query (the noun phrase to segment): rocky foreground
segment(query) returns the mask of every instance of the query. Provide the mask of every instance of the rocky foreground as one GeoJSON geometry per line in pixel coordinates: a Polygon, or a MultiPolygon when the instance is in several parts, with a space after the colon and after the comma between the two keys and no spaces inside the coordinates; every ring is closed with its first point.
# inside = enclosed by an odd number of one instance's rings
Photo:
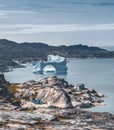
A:
{"type": "Polygon", "coordinates": [[[103,99],[104,95],[100,93],[98,93],[94,90],[93,89],[89,90],[88,87],[87,89],[83,83],[80,83],[75,86],[74,86],[70,84],[66,81],[55,76],[51,76],[53,77],[48,77],[43,79],[39,81],[35,81],[31,80],[21,84],[11,84],[13,85],[9,87],[10,92],[15,89],[14,93],[13,93],[16,100],[20,101],[21,107],[24,108],[29,109],[31,106],[35,108],[34,109],[42,105],[45,105],[58,108],[72,108],[76,107],[77,108],[87,108],[95,106],[95,105],[103,102],[103,99]]]}
{"type": "Polygon", "coordinates": [[[86,88],[84,84],[79,84],[76,86],[71,85],[63,79],[60,79],[54,76],[52,77],[45,78],[39,81],[30,81],[20,84],[10,84],[9,82],[5,81],[4,77],[1,73],[0,76],[0,130],[55,130],[108,130],[113,130],[114,128],[114,115],[107,113],[90,112],[81,110],[78,108],[84,108],[93,107],[97,104],[99,104],[103,102],[102,98],[104,98],[102,94],[98,93],[94,90],[90,90],[86,88]]]}

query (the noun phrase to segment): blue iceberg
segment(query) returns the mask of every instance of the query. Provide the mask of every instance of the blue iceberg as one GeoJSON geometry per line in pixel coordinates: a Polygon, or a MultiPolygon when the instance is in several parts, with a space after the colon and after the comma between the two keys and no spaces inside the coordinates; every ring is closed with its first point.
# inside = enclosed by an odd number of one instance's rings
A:
{"type": "Polygon", "coordinates": [[[39,63],[35,65],[33,72],[36,73],[42,73],[40,74],[49,73],[64,74],[68,73],[67,72],[67,61],[65,57],[62,57],[58,55],[48,55],[47,57],[47,61],[43,61],[37,62],[39,63]]]}

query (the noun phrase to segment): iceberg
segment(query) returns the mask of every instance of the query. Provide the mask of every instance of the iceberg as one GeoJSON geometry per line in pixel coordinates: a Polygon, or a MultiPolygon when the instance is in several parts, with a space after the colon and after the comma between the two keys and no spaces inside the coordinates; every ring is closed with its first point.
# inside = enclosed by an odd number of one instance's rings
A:
{"type": "Polygon", "coordinates": [[[47,62],[59,62],[57,63],[62,62],[66,59],[65,58],[58,55],[48,55],[47,58],[47,62]]]}
{"type": "Polygon", "coordinates": [[[37,62],[39,63],[35,65],[33,72],[36,73],[42,73],[40,74],[49,73],[64,74],[68,73],[67,72],[67,61],[65,57],[62,57],[58,55],[48,55],[47,57],[47,61],[43,61],[37,62]]]}

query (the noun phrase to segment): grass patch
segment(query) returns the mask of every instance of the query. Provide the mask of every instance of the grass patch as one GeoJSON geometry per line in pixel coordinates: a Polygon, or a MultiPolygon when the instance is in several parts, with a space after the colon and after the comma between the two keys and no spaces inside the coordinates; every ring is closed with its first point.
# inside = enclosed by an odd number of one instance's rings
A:
{"type": "Polygon", "coordinates": [[[8,92],[13,96],[18,92],[17,89],[19,88],[18,85],[19,84],[13,84],[8,87],[8,92]]]}
{"type": "Polygon", "coordinates": [[[15,102],[20,105],[21,101],[21,98],[16,98],[15,95],[18,91],[17,89],[19,89],[19,88],[18,84],[12,84],[8,87],[8,91],[11,97],[12,99],[13,97],[13,102],[15,102]]]}

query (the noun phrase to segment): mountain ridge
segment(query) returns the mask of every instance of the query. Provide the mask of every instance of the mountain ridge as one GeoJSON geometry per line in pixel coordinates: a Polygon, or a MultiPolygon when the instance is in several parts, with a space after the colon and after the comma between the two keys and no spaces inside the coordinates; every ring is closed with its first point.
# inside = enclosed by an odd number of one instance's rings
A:
{"type": "Polygon", "coordinates": [[[47,59],[47,55],[51,55],[50,54],[63,56],[67,58],[95,58],[93,57],[100,58],[114,58],[114,51],[108,51],[104,49],[97,47],[84,45],[80,44],[76,45],[72,45],[66,46],[67,45],[55,46],[49,45],[45,43],[37,42],[33,42],[31,43],[27,42],[19,43],[5,39],[0,39],[0,65],[2,69],[0,69],[1,72],[4,67],[8,69],[7,67],[9,66],[14,67],[18,67],[20,66],[13,61],[23,62],[21,63],[23,63],[35,61],[41,60],[45,60],[47,59]],[[10,60],[10,65],[9,63],[10,60]]]}

